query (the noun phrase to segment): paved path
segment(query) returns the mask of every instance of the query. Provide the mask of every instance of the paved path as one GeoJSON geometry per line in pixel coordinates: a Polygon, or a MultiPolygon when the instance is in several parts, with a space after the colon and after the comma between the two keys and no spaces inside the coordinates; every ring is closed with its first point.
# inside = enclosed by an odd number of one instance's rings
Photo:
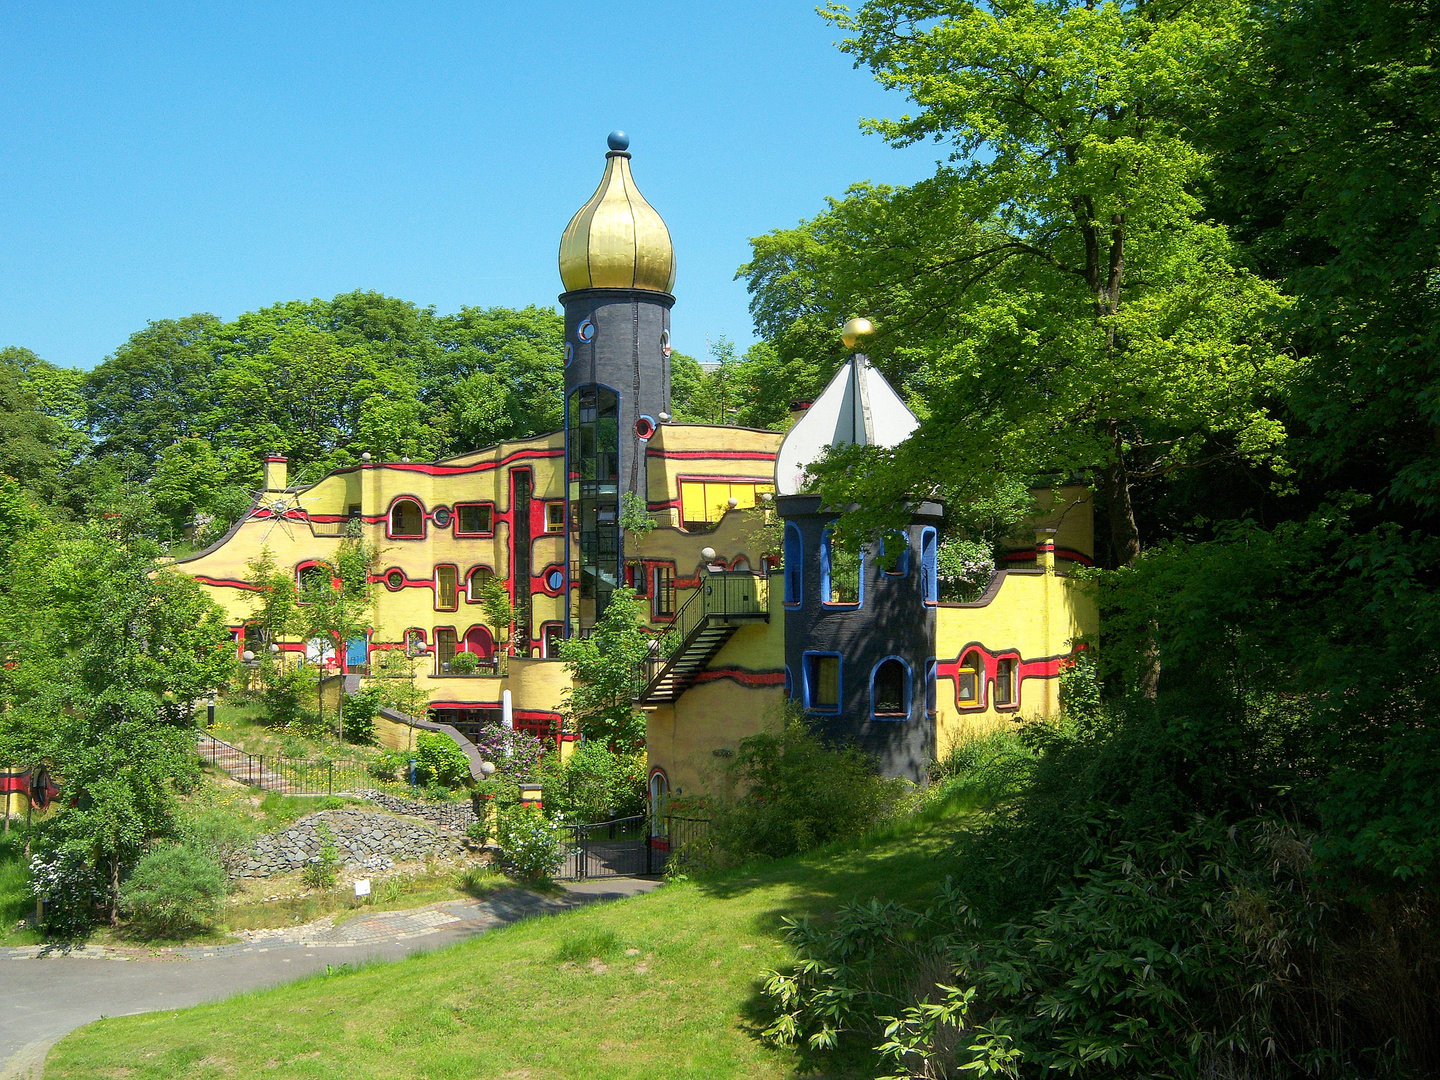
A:
{"type": "Polygon", "coordinates": [[[63,950],[42,946],[0,949],[0,1079],[39,1078],[48,1048],[70,1030],[100,1018],[185,1007],[275,985],[341,964],[393,960],[442,947],[505,924],[594,901],[618,898],[654,889],[659,883],[638,878],[576,884],[561,898],[547,898],[521,889],[508,889],[480,901],[455,901],[404,911],[357,916],[336,926],[330,918],[284,930],[248,932],[238,944],[162,949],[126,948],[82,948],[63,950]]]}

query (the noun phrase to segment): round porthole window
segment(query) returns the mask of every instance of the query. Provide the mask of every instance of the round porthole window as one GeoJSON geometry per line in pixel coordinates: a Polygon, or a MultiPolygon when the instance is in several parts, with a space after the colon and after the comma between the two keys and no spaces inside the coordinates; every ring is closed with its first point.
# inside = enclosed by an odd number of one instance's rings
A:
{"type": "Polygon", "coordinates": [[[561,588],[563,581],[563,576],[560,570],[553,570],[547,575],[546,582],[548,588],[553,591],[557,591],[561,588]]]}
{"type": "Polygon", "coordinates": [[[405,586],[405,577],[402,571],[398,569],[393,569],[385,574],[384,580],[387,587],[393,591],[397,591],[405,586]]]}
{"type": "Polygon", "coordinates": [[[661,350],[664,357],[669,358],[671,354],[670,334],[668,330],[662,330],[661,341],[661,350]]]}
{"type": "Polygon", "coordinates": [[[642,440],[647,440],[655,434],[656,426],[655,419],[647,415],[642,415],[637,420],[635,426],[635,432],[637,437],[642,440]]]}
{"type": "Polygon", "coordinates": [[[586,343],[590,342],[595,337],[596,329],[595,325],[591,319],[587,317],[579,324],[577,331],[577,336],[580,341],[586,343]]]}
{"type": "Polygon", "coordinates": [[[450,509],[444,505],[435,509],[432,514],[433,520],[438,527],[443,528],[448,527],[452,519],[452,515],[450,509]]]}

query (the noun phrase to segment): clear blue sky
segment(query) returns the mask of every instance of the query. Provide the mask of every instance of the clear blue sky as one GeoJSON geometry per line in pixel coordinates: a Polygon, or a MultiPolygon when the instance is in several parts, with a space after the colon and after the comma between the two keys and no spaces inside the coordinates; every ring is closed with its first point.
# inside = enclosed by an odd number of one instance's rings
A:
{"type": "Polygon", "coordinates": [[[857,130],[860,116],[905,112],[906,101],[881,89],[832,45],[838,36],[803,0],[717,3],[193,3],[8,3],[0,15],[0,130],[0,345],[23,345],[58,364],[91,367],[148,321],[208,310],[224,318],[278,301],[370,288],[449,312],[463,305],[553,304],[560,290],[555,256],[561,230],[600,179],[607,132],[621,127],[631,135],[636,181],[670,226],[678,252],[675,347],[702,355],[707,335],[753,340],[745,290],[733,272],[748,256],[747,238],[813,214],[854,181],[908,183],[929,173],[944,149],[929,145],[896,151],[857,130]]]}

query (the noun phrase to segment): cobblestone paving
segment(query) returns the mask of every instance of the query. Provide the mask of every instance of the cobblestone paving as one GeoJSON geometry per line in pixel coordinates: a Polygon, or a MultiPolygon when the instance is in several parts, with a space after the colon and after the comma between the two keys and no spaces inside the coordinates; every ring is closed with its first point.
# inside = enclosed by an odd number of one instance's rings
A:
{"type": "Polygon", "coordinates": [[[567,895],[563,898],[548,898],[522,889],[507,889],[483,900],[443,902],[416,909],[359,914],[336,925],[333,916],[298,926],[237,932],[238,943],[164,948],[84,945],[76,946],[38,945],[0,949],[0,960],[57,957],[106,960],[189,960],[269,952],[289,948],[344,948],[408,940],[446,929],[477,933],[533,916],[563,910],[588,901],[587,897],[567,895]]]}

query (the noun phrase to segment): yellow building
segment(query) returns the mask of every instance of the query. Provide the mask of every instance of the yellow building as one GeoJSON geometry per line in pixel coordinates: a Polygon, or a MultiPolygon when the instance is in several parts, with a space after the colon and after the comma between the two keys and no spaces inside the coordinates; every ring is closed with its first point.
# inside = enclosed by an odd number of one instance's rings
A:
{"type": "Polygon", "coordinates": [[[298,641],[276,642],[278,649],[350,672],[371,673],[385,650],[407,649],[421,658],[416,684],[428,695],[431,717],[466,735],[499,720],[508,690],[516,727],[559,739],[562,695],[569,684],[557,647],[566,636],[587,633],[621,585],[632,587],[656,642],[637,677],[637,701],[645,711],[653,795],[696,791],[739,740],[780,720],[786,696],[794,698],[833,736],[859,739],[893,773],[922,779],[929,761],[966,733],[1016,718],[1053,714],[1059,670],[1075,639],[1095,632],[1094,606],[1064,573],[1094,551],[1088,493],[1078,487],[1042,494],[1037,548],[1011,552],[982,599],[967,605],[940,601],[936,560],[944,508],[918,506],[901,561],[883,570],[874,551],[847,571],[828,549],[829,512],[803,490],[804,467],[828,443],[894,444],[913,428],[914,417],[859,354],[787,433],[671,421],[669,318],[675,259],[665,224],[634,187],[625,138],[615,134],[600,187],[566,228],[560,257],[566,319],[564,429],[435,462],[365,460],[308,486],[289,486],[284,458],[267,459],[264,490],[245,517],[213,546],[177,564],[225,607],[241,651],[268,647],[246,629],[256,605],[247,565],[265,549],[300,580],[352,534],[379,550],[372,578],[374,622],[364,636],[333,650],[298,641]],[[483,581],[501,582],[517,610],[514,628],[488,626],[479,599],[483,581]],[[642,537],[621,528],[626,503],[646,507],[657,527],[642,537]],[[453,670],[460,651],[478,657],[474,675],[453,670]]]}

